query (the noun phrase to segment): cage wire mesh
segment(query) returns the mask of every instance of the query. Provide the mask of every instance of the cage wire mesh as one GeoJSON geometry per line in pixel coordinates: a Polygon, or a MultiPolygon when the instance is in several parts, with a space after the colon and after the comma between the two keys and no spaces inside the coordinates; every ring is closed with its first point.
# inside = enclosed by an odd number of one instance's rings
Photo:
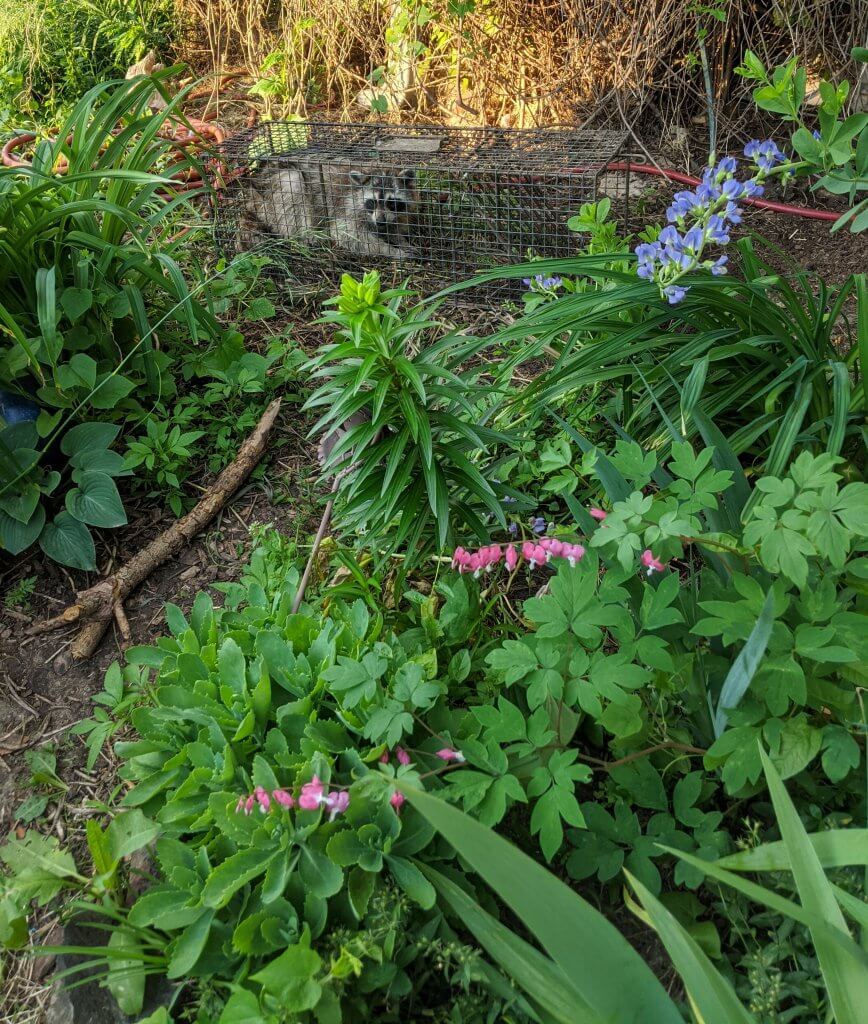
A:
{"type": "Polygon", "coordinates": [[[626,139],[620,132],[587,128],[515,129],[320,123],[269,122],[235,135],[221,147],[214,216],[218,244],[227,255],[253,250],[271,258],[270,271],[295,287],[333,286],[342,273],[377,269],[388,282],[408,279],[424,292],[470,277],[476,272],[535,258],[558,258],[575,254],[583,240],[566,226],[582,205],[608,194],[617,216],[626,220],[630,181],[605,169],[622,151],[626,139]]]}

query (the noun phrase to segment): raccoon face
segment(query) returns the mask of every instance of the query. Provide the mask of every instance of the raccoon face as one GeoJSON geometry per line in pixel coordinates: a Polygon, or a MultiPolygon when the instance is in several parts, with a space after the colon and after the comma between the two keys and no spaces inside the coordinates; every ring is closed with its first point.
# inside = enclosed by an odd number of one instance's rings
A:
{"type": "Polygon", "coordinates": [[[367,175],[357,171],[350,172],[350,181],[360,189],[358,202],[366,228],[383,238],[394,237],[401,234],[406,225],[408,216],[416,205],[418,200],[415,185],[415,170],[406,168],[397,174],[367,175]]]}

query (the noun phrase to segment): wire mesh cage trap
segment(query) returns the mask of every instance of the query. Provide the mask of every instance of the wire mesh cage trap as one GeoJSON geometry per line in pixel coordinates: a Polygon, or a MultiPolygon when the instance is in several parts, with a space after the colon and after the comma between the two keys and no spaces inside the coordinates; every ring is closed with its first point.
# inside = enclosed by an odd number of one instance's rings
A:
{"type": "Polygon", "coordinates": [[[624,205],[615,211],[626,220],[629,181],[605,170],[623,152],[624,136],[614,131],[585,128],[509,129],[270,122],[231,137],[221,148],[221,179],[215,192],[215,225],[218,243],[227,255],[253,250],[269,255],[271,271],[300,286],[333,285],[342,273],[378,269],[386,280],[412,279],[423,290],[466,279],[476,272],[537,257],[558,258],[575,254],[581,243],[567,225],[582,205],[605,195],[624,205]]]}

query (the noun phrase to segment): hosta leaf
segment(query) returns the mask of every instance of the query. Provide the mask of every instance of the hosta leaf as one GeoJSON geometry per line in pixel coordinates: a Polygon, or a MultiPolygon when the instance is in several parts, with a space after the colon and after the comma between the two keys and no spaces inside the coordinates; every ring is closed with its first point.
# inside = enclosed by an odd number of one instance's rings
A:
{"type": "Polygon", "coordinates": [[[70,515],[66,510],[58,514],[53,521],[45,526],[39,538],[39,544],[46,555],[62,565],[85,570],[92,570],[96,568],[94,542],[89,530],[84,524],[70,515]]]}
{"type": "Polygon", "coordinates": [[[27,523],[23,523],[0,510],[0,549],[7,551],[10,555],[16,555],[22,552],[38,539],[47,519],[43,505],[38,505],[27,523]]]}
{"type": "Polygon", "coordinates": [[[77,425],[65,433],[60,446],[63,453],[70,456],[83,451],[93,449],[105,449],[111,445],[120,432],[120,427],[113,424],[94,422],[90,422],[77,425]]]}
{"type": "Polygon", "coordinates": [[[118,527],[127,523],[127,517],[115,483],[107,474],[94,471],[85,471],[77,474],[78,486],[67,492],[65,501],[67,510],[71,516],[83,523],[93,526],[104,528],[118,527]]]}

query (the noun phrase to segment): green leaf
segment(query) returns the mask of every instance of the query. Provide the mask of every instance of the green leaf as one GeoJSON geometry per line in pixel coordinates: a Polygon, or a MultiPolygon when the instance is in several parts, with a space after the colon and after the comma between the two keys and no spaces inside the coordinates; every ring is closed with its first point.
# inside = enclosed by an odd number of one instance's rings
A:
{"type": "MultiPolygon", "coordinates": [[[[122,1012],[131,1016],[141,1013],[144,999],[145,979],[144,965],[141,959],[125,959],[110,957],[108,964],[108,973],[106,983],[122,1012]]],[[[139,950],[139,944],[135,934],[129,929],[120,927],[113,930],[109,938],[108,947],[113,950],[139,950]]]]}
{"type": "Polygon", "coordinates": [[[160,826],[150,820],[138,809],[132,809],[120,813],[113,818],[106,831],[108,850],[112,858],[117,861],[146,846],[155,840],[160,831],[160,826]]]}
{"type": "Polygon", "coordinates": [[[773,591],[769,589],[759,616],[744,646],[729,671],[721,689],[714,721],[715,738],[719,738],[725,730],[728,718],[728,713],[736,708],[750,685],[764,655],[770,638],[775,616],[775,604],[773,591]]]}
{"type": "MultiPolygon", "coordinates": [[[[93,294],[90,289],[85,288],[67,287],[62,292],[60,298],[60,304],[68,319],[73,323],[83,314],[91,308],[93,301],[93,294]]],[[[125,1011],[129,1013],[138,1011],[125,1011]]]]}
{"type": "Polygon", "coordinates": [[[244,318],[252,321],[268,319],[272,318],[276,312],[274,304],[265,296],[256,296],[247,302],[244,309],[244,318]]]}
{"type": "Polygon", "coordinates": [[[590,1008],[571,984],[560,968],[486,912],[458,886],[426,864],[424,873],[431,879],[442,898],[488,953],[515,982],[550,1016],[545,1019],[565,1024],[601,1024],[602,1018],[590,1008]]]}
{"type": "Polygon", "coordinates": [[[136,388],[136,383],[121,374],[114,372],[105,376],[97,382],[89,400],[92,407],[99,409],[113,409],[136,388]]]}
{"type": "Polygon", "coordinates": [[[428,820],[526,925],[588,1004],[599,1016],[613,1024],[635,1024],[638,1009],[656,1024],[682,1024],[681,1015],[653,973],[621,935],[607,920],[551,873],[485,826],[431,795],[400,785],[409,802],[428,820]],[[612,977],[618,977],[618,985],[611,984],[612,977]]]}
{"type": "Polygon", "coordinates": [[[412,900],[425,910],[432,909],[436,900],[436,893],[432,885],[413,862],[400,857],[388,856],[386,859],[391,873],[400,886],[412,900]]]}
{"type": "Polygon", "coordinates": [[[61,442],[61,451],[65,454],[71,456],[83,451],[97,449],[107,449],[117,437],[120,431],[120,427],[113,424],[94,422],[88,422],[76,426],[67,431],[61,442]]]}
{"type": "Polygon", "coordinates": [[[265,871],[271,861],[279,852],[274,846],[261,846],[243,849],[229,857],[213,870],[206,883],[202,893],[202,901],[205,906],[218,909],[225,906],[239,889],[265,871]]]}
{"type": "Polygon", "coordinates": [[[265,991],[274,996],[280,1001],[282,1010],[295,1014],[310,1010],[318,1003],[322,993],[322,987],[315,977],[321,966],[321,960],[318,954],[306,946],[296,945],[288,948],[282,954],[252,976],[251,980],[262,985],[265,991]]]}
{"type": "MultiPolygon", "coordinates": [[[[808,834],[808,840],[821,866],[825,869],[854,866],[868,866],[868,829],[836,829],[808,834]]],[[[734,871],[748,871],[755,872],[792,870],[788,848],[785,842],[782,840],[768,843],[718,859],[715,863],[722,868],[734,871]]]]}
{"type": "Polygon", "coordinates": [[[39,504],[27,523],[22,523],[0,509],[0,547],[12,555],[16,555],[24,551],[37,540],[45,524],[46,518],[45,508],[39,504]]]}
{"type": "Polygon", "coordinates": [[[166,970],[167,977],[171,979],[182,977],[190,973],[199,959],[205,947],[215,915],[215,910],[207,910],[202,912],[198,919],[186,927],[175,942],[173,952],[166,970]]]}
{"type": "Polygon", "coordinates": [[[66,511],[62,511],[49,523],[44,528],[39,538],[39,545],[47,556],[62,565],[85,570],[92,570],[96,569],[94,542],[89,530],[83,523],[74,518],[66,511]]]}
{"type": "MultiPolygon", "coordinates": [[[[811,844],[792,802],[773,764],[761,747],[760,754],[783,842],[786,846],[796,888],[806,915],[849,937],[847,925],[816,852],[811,844]]],[[[811,925],[812,936],[837,1024],[858,1024],[868,1003],[868,973],[855,957],[850,956],[825,934],[811,925]]]]}
{"type": "Polygon", "coordinates": [[[299,868],[301,880],[307,890],[320,897],[325,898],[336,894],[343,885],[343,873],[340,867],[329,859],[325,854],[308,846],[302,846],[299,868]]]}
{"type": "Polygon", "coordinates": [[[232,994],[223,1009],[218,1024],[262,1024],[265,1019],[259,1005],[259,1001],[254,994],[245,989],[240,989],[232,994]]]}
{"type": "Polygon", "coordinates": [[[828,778],[833,782],[839,782],[848,775],[850,771],[858,767],[861,755],[859,745],[851,734],[843,726],[832,725],[823,728],[822,745],[823,749],[822,760],[822,766],[828,778]]]}
{"type": "Polygon", "coordinates": [[[128,521],[121,499],[114,481],[107,474],[91,471],[77,473],[78,486],[67,492],[65,502],[68,513],[81,522],[95,527],[110,528],[125,525],[128,521]]]}
{"type": "Polygon", "coordinates": [[[754,1024],[754,1020],[740,1002],[729,983],[714,967],[697,944],[675,918],[639,880],[625,872],[631,886],[637,894],[652,926],[658,934],[673,962],[688,993],[702,1020],[710,1024],[754,1024]]]}

